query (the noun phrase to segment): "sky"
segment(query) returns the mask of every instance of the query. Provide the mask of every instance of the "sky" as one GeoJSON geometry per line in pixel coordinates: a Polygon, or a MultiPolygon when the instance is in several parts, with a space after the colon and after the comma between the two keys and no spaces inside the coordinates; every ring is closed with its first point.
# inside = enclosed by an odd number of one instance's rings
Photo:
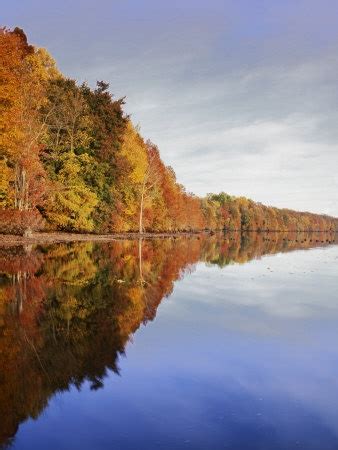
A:
{"type": "Polygon", "coordinates": [[[238,196],[245,196],[265,204],[338,216],[338,80],[338,2],[333,0],[60,0],[1,0],[0,23],[9,27],[18,26],[24,29],[31,43],[48,49],[65,75],[94,86],[97,79],[110,82],[110,90],[117,98],[126,96],[126,110],[135,124],[140,125],[142,135],[158,145],[164,162],[174,168],[179,182],[185,185],[188,191],[199,195],[222,191],[238,196]]]}

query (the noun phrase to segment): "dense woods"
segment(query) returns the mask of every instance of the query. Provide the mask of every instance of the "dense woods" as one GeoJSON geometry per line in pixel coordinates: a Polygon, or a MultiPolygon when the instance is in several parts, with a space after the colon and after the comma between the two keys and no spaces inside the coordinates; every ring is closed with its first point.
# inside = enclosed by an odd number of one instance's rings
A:
{"type": "Polygon", "coordinates": [[[275,233],[230,233],[225,237],[201,235],[185,238],[130,241],[124,240],[101,244],[91,242],[81,243],[55,244],[45,247],[0,247],[0,439],[0,446],[10,443],[20,424],[30,418],[37,418],[47,406],[51,397],[74,386],[79,389],[86,380],[93,390],[101,388],[109,370],[119,373],[119,357],[125,353],[127,344],[139,327],[155,318],[158,306],[173,290],[174,282],[193,270],[196,262],[201,261],[222,267],[235,263],[243,263],[266,254],[330,245],[335,242],[336,233],[291,234],[275,233]]]}
{"type": "Polygon", "coordinates": [[[324,215],[318,215],[268,207],[243,197],[235,198],[224,193],[200,198],[188,192],[176,179],[174,170],[163,163],[156,145],[142,137],[123,110],[124,99],[115,99],[110,92],[108,84],[100,80],[94,89],[65,77],[59,72],[53,59],[45,50],[31,46],[22,30],[17,28],[12,31],[2,27],[0,36],[0,233],[23,234],[32,230],[51,230],[104,233],[138,231],[190,231],[207,229],[277,231],[326,230],[338,230],[338,220],[324,215]]]}

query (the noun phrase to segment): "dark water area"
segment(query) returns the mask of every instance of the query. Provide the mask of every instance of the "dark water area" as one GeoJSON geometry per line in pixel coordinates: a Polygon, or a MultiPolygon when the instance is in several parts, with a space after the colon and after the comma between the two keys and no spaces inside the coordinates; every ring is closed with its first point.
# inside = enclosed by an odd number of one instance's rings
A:
{"type": "Polygon", "coordinates": [[[336,234],[249,234],[179,237],[175,239],[54,244],[49,246],[0,247],[0,447],[20,450],[107,449],[121,450],[186,449],[207,450],[338,449],[338,250],[336,234]]]}

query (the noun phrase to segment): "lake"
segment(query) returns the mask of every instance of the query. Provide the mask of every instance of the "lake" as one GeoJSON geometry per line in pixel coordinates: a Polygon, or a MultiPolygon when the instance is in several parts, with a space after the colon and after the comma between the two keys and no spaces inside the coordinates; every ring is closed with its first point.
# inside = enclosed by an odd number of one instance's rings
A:
{"type": "Polygon", "coordinates": [[[202,235],[165,239],[112,241],[108,243],[82,242],[47,245],[0,247],[0,447],[21,450],[106,449],[123,450],[184,449],[209,450],[338,449],[338,248],[336,235],[320,233],[306,234],[249,234],[202,235]]]}

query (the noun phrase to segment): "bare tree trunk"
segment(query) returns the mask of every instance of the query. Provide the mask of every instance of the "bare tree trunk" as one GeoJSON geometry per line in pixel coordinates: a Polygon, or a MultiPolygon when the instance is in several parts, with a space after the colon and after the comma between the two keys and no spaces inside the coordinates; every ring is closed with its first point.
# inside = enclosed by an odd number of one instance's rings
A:
{"type": "Polygon", "coordinates": [[[24,209],[27,210],[29,209],[29,191],[30,185],[29,187],[29,182],[30,181],[26,180],[25,187],[25,194],[24,209]]]}
{"type": "Polygon", "coordinates": [[[28,186],[27,175],[26,171],[21,164],[16,164],[15,175],[15,208],[21,210],[19,211],[27,210],[29,205],[28,198],[28,186]]]}
{"type": "Polygon", "coordinates": [[[154,156],[150,156],[148,159],[148,166],[146,171],[144,177],[142,184],[141,196],[140,205],[139,228],[139,233],[142,234],[144,229],[143,226],[143,219],[144,203],[146,195],[149,195],[156,185],[158,180],[158,175],[154,167],[154,156]]]}
{"type": "Polygon", "coordinates": [[[142,234],[143,232],[143,214],[145,190],[145,180],[142,187],[141,197],[140,208],[139,225],[139,233],[142,234]]]}

